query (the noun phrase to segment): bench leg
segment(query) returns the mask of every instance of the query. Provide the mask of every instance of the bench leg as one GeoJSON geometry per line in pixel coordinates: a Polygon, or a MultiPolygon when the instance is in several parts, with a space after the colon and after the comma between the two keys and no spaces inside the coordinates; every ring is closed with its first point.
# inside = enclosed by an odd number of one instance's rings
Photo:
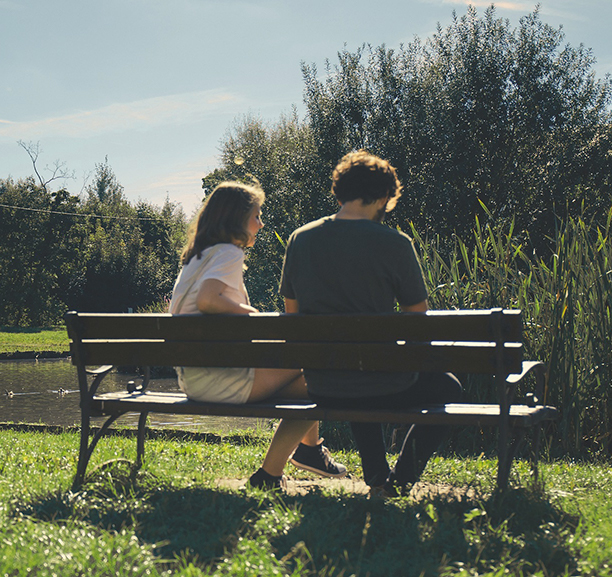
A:
{"type": "Polygon", "coordinates": [[[90,430],[89,415],[83,415],[81,430],[80,451],[76,474],[73,483],[73,490],[79,489],[84,480],[87,467],[92,454],[99,440],[106,432],[112,423],[118,419],[123,413],[112,415],[94,436],[91,442],[88,445],[90,430]]]}
{"type": "Polygon", "coordinates": [[[532,483],[534,487],[538,487],[539,483],[539,455],[540,449],[541,427],[541,423],[534,426],[532,441],[531,461],[532,475],[532,483]]]}
{"type": "Polygon", "coordinates": [[[507,490],[512,458],[510,452],[507,439],[505,435],[502,438],[502,431],[500,431],[500,436],[498,450],[498,461],[497,484],[497,489],[501,491],[507,490]]]}
{"type": "MultiPolygon", "coordinates": [[[[508,446],[505,455],[505,460],[500,459],[498,467],[498,486],[501,490],[507,488],[512,463],[518,452],[519,448],[528,435],[525,429],[520,429],[514,432],[514,437],[508,446]]],[[[541,423],[533,426],[532,430],[531,447],[529,453],[529,457],[532,474],[532,486],[537,487],[539,483],[539,459],[541,432],[541,423]]]]}
{"type": "Polygon", "coordinates": [[[88,447],[90,430],[90,418],[89,411],[82,408],[81,430],[79,452],[76,475],[73,482],[73,490],[78,489],[81,485],[83,481],[89,459],[88,447]]]}
{"type": "Polygon", "coordinates": [[[142,412],[139,418],[138,429],[137,444],[137,448],[136,469],[140,469],[142,465],[144,458],[145,443],[146,431],[146,425],[148,414],[148,412],[142,412]]]}
{"type": "Polygon", "coordinates": [[[500,457],[498,463],[498,470],[497,485],[499,490],[503,490],[507,489],[513,461],[524,438],[525,432],[522,428],[517,430],[511,428],[508,430],[512,433],[512,437],[505,443],[503,453],[501,446],[499,447],[500,453],[500,457]]]}

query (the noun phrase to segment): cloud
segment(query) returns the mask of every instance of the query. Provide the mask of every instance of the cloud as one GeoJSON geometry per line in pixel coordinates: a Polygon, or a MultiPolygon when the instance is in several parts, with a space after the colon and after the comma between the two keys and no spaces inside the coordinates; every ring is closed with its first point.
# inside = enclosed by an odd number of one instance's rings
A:
{"type": "Polygon", "coordinates": [[[196,161],[182,163],[169,172],[162,172],[150,178],[143,179],[129,184],[126,188],[132,198],[143,198],[161,206],[168,196],[170,201],[180,203],[188,217],[200,206],[203,197],[202,178],[218,164],[217,158],[210,156],[196,161]]]}
{"type": "Polygon", "coordinates": [[[75,138],[97,136],[101,134],[140,130],[171,124],[176,125],[199,122],[211,115],[234,111],[243,100],[239,96],[219,90],[209,90],[144,99],[127,103],[117,103],[89,111],[81,111],[66,115],[31,121],[15,122],[0,119],[0,136],[24,139],[39,139],[43,137],[71,137],[75,138]]]}

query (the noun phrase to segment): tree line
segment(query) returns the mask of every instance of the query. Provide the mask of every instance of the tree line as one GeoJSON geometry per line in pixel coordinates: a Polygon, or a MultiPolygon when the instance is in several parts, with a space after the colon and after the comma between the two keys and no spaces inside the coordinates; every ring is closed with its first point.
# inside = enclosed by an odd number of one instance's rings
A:
{"type": "Polygon", "coordinates": [[[178,253],[184,242],[186,224],[182,209],[167,200],[161,208],[142,200],[132,205],[127,199],[109,164],[105,161],[97,165],[94,178],[82,195],[74,195],[64,189],[50,191],[44,182],[38,183],[32,178],[16,181],[9,179],[0,180],[0,227],[2,238],[0,245],[0,324],[10,326],[45,326],[60,323],[66,310],[127,312],[157,305],[169,297],[178,269],[178,253]]]}

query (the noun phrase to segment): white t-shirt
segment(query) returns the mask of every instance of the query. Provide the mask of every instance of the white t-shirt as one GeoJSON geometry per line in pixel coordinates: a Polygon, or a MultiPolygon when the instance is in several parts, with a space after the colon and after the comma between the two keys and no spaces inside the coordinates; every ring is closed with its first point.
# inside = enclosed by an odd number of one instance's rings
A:
{"type": "MultiPolygon", "coordinates": [[[[232,300],[241,304],[250,304],[243,278],[244,258],[244,251],[236,245],[223,243],[205,249],[198,260],[195,256],[181,270],[175,284],[169,310],[173,314],[195,314],[200,313],[196,303],[198,293],[205,279],[215,279],[224,283],[229,287],[224,294],[232,300]]],[[[175,367],[178,377],[179,388],[191,399],[198,401],[242,404],[247,402],[253,386],[254,368],[179,367],[175,367]]]]}
{"type": "Polygon", "coordinates": [[[219,280],[229,287],[224,294],[233,301],[242,304],[250,304],[243,278],[245,252],[235,244],[223,243],[209,247],[203,251],[199,258],[193,257],[181,270],[175,283],[169,311],[173,314],[195,314],[199,313],[196,302],[197,295],[204,280],[211,279],[219,280]]]}

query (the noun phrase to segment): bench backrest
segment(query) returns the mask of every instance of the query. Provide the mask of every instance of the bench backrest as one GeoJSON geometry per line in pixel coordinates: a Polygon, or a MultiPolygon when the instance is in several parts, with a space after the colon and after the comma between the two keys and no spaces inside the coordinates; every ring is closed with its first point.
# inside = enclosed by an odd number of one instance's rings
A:
{"type": "Polygon", "coordinates": [[[204,315],[69,313],[65,316],[71,344],[72,363],[76,365],[201,366],[232,367],[304,368],[394,371],[449,371],[469,373],[510,374],[520,372],[522,357],[522,329],[521,310],[492,309],[469,311],[431,311],[427,313],[402,313],[383,315],[289,315],[266,313],[243,315],[204,315]]]}

